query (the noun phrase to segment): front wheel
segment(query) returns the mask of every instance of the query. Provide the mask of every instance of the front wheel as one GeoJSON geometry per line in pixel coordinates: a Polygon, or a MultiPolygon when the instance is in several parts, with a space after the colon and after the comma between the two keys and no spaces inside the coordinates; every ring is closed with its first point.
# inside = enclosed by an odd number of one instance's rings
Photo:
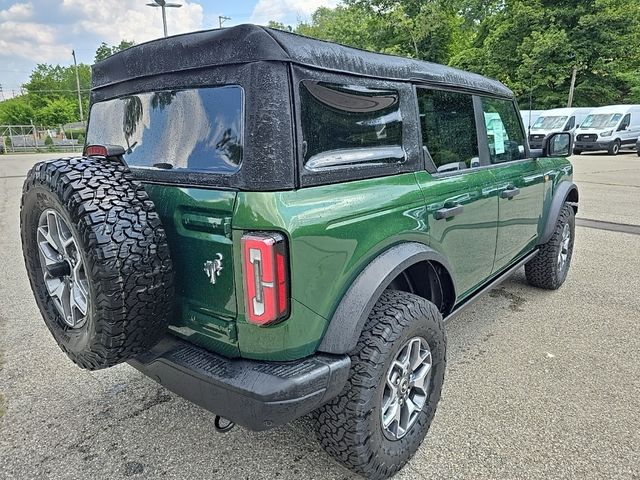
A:
{"type": "Polygon", "coordinates": [[[435,305],[421,297],[404,292],[387,290],[381,296],[371,313],[355,349],[351,354],[352,365],[349,380],[342,394],[315,412],[316,428],[320,442],[326,451],[345,466],[369,479],[382,479],[390,477],[404,466],[417,450],[427,433],[434,416],[441,393],[446,363],[446,342],[441,315],[435,305]]]}
{"type": "Polygon", "coordinates": [[[565,203],[561,211],[552,236],[548,242],[541,246],[537,255],[531,260],[525,264],[525,273],[527,281],[532,285],[541,288],[552,290],[558,289],[566,279],[572,258],[575,232],[575,214],[573,208],[565,203]]]}
{"type": "Polygon", "coordinates": [[[581,155],[583,151],[580,149],[573,149],[573,154],[576,155],[581,155]]]}
{"type": "Polygon", "coordinates": [[[611,145],[608,150],[608,153],[611,155],[616,155],[619,153],[621,146],[620,140],[618,140],[616,139],[611,145]]]}

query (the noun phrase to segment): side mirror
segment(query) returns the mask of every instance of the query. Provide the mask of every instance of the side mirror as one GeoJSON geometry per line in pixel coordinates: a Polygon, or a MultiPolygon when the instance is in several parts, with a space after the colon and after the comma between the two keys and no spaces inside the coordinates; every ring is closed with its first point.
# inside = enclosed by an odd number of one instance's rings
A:
{"type": "Polygon", "coordinates": [[[618,129],[618,131],[626,131],[628,127],[628,125],[621,125],[618,129]]]}
{"type": "Polygon", "coordinates": [[[558,132],[550,135],[545,138],[543,148],[543,157],[568,157],[572,152],[572,142],[573,138],[571,134],[567,132],[558,132]]]}

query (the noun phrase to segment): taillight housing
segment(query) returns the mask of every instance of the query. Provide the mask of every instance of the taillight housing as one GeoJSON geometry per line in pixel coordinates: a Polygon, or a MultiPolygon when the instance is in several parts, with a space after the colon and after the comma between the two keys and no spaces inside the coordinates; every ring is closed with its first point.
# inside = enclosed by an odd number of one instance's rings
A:
{"type": "Polygon", "coordinates": [[[287,243],[284,235],[273,232],[250,232],[241,237],[245,307],[247,319],[251,323],[263,326],[283,320],[289,315],[290,300],[289,295],[289,267],[287,243]]]}

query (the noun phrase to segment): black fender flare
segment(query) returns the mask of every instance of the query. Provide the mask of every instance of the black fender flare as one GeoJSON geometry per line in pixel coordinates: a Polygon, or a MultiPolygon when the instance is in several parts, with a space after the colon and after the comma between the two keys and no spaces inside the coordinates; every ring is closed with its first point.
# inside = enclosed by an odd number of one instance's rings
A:
{"type": "MultiPolygon", "coordinates": [[[[571,192],[574,191],[578,194],[578,188],[573,182],[566,180],[560,182],[555,190],[551,205],[547,217],[544,230],[538,241],[538,246],[547,243],[553,234],[561,210],[571,192]]],[[[574,206],[577,212],[577,202],[574,206]]]]}
{"type": "Polygon", "coordinates": [[[388,286],[403,270],[416,263],[426,261],[438,261],[448,272],[452,272],[448,261],[437,251],[423,244],[415,242],[406,242],[392,247],[382,253],[368,264],[356,278],[347,291],[333,314],[318,351],[335,354],[343,354],[352,351],[356,345],[366,321],[376,302],[382,293],[388,286]]]}

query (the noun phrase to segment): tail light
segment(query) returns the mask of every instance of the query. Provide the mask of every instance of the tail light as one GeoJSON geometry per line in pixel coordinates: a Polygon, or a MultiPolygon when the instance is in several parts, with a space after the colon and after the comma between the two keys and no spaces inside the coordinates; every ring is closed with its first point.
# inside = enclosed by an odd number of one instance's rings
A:
{"type": "Polygon", "coordinates": [[[289,313],[289,290],[287,246],[285,237],[278,233],[252,232],[243,236],[241,240],[245,303],[248,322],[259,325],[267,325],[286,318],[289,313]]]}

